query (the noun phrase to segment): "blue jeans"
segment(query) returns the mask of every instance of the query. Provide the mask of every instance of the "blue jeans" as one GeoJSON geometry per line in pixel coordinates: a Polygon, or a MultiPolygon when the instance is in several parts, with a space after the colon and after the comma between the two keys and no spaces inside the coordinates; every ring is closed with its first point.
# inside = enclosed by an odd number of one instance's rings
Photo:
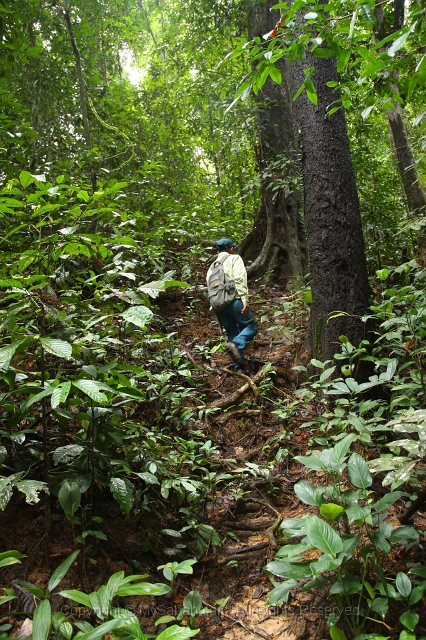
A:
{"type": "Polygon", "coordinates": [[[244,350],[258,332],[258,328],[251,309],[245,316],[241,313],[243,306],[241,299],[236,299],[227,307],[216,315],[226,331],[229,342],[233,342],[238,347],[241,358],[246,365],[244,350]]]}

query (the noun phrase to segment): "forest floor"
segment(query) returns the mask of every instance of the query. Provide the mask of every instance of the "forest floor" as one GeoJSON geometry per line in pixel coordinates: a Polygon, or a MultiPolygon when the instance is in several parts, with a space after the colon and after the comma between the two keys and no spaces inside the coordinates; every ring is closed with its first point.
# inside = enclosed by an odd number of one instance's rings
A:
{"type": "MultiPolygon", "coordinates": [[[[206,436],[220,451],[217,461],[217,468],[228,473],[230,458],[244,466],[269,470],[264,479],[257,473],[240,485],[238,495],[218,487],[199,517],[217,531],[223,542],[221,547],[213,547],[194,565],[194,575],[179,576],[173,601],[168,597],[127,598],[125,606],[135,607],[144,633],[155,634],[164,627],[154,627],[154,620],[157,616],[178,612],[186,592],[196,588],[213,613],[196,616],[195,624],[200,640],[243,640],[255,638],[289,640],[321,639],[327,636],[326,617],[331,610],[322,594],[293,590],[288,606],[272,607],[267,604],[267,595],[272,586],[264,571],[265,564],[272,559],[279,546],[279,526],[281,519],[298,517],[310,509],[301,503],[293,491],[293,485],[304,476],[315,482],[322,474],[310,472],[292,458],[304,453],[318,432],[302,426],[316,411],[315,406],[299,405],[291,419],[284,420],[273,413],[279,399],[294,402],[294,392],[300,382],[292,367],[299,364],[306,365],[305,332],[308,310],[302,305],[287,313],[282,313],[283,303],[292,298],[284,288],[277,285],[252,291],[251,305],[261,330],[247,350],[250,380],[234,373],[228,355],[220,350],[213,353],[195,347],[219,342],[220,336],[218,324],[202,297],[196,297],[189,313],[187,300],[160,303],[160,311],[168,332],[177,332],[178,348],[186,353],[202,380],[200,396],[209,408],[222,404],[215,412],[204,413],[202,428],[206,436]],[[275,373],[262,379],[260,374],[268,362],[275,373]],[[216,600],[229,598],[224,609],[215,608],[216,600]],[[275,459],[280,449],[280,460],[275,459]]],[[[73,551],[70,527],[59,507],[54,507],[52,542],[50,549],[50,570],[46,566],[44,547],[44,503],[28,506],[22,501],[15,501],[0,516],[0,550],[17,549],[26,555],[22,565],[15,565],[2,570],[3,586],[9,586],[12,580],[24,580],[45,588],[51,571],[73,551]]],[[[151,582],[165,582],[162,573],[156,567],[171,560],[158,546],[158,552],[142,550],[141,532],[160,527],[153,512],[124,519],[116,502],[106,496],[96,510],[104,519],[107,541],[100,541],[95,550],[96,565],[89,565],[84,587],[90,590],[104,584],[113,573],[122,570],[126,573],[148,573],[151,582]]],[[[7,621],[15,625],[11,635],[25,636],[21,629],[22,617],[9,615],[4,607],[0,623],[7,621]]],[[[60,588],[81,588],[74,566],[60,588]]],[[[161,522],[161,528],[170,527],[176,522],[176,513],[171,505],[169,519],[161,522]]],[[[393,571],[397,573],[408,558],[393,558],[393,571]]],[[[415,522],[420,529],[426,528],[426,517],[417,513],[415,522]]],[[[53,600],[54,607],[62,604],[53,600]]]]}

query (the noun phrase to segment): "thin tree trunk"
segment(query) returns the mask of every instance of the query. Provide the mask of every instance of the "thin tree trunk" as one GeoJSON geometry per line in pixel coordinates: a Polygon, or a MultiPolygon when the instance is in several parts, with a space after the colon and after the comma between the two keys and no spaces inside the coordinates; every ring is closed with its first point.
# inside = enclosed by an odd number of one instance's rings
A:
{"type": "Polygon", "coordinates": [[[326,84],[331,81],[338,82],[335,58],[315,58],[306,49],[304,62],[297,61],[292,64],[290,76],[293,95],[305,80],[304,70],[314,66],[312,78],[316,88],[318,99],[318,105],[311,104],[304,91],[294,104],[293,113],[300,128],[303,154],[305,218],[310,259],[311,284],[313,300],[310,319],[313,355],[320,360],[332,359],[334,354],[339,351],[339,336],[345,335],[355,347],[365,336],[365,326],[359,318],[368,311],[370,289],[368,282],[359,203],[351,158],[344,111],[340,109],[331,115],[327,116],[327,105],[334,103],[339,96],[326,84]],[[339,311],[344,312],[341,316],[330,320],[328,315],[339,311]]]}
{"type": "MultiPolygon", "coordinates": [[[[392,101],[393,108],[386,110],[398,167],[404,192],[407,211],[411,219],[426,215],[426,196],[420,184],[416,163],[410,145],[404,121],[402,108],[400,102],[392,101]]],[[[389,31],[386,27],[382,3],[376,3],[375,12],[377,26],[376,43],[391,33],[401,29],[404,23],[404,0],[394,0],[394,7],[393,24],[389,31]]],[[[422,228],[416,234],[421,266],[426,268],[426,247],[422,228]]],[[[390,89],[399,96],[399,90],[396,83],[398,79],[398,73],[396,70],[393,76],[395,81],[390,83],[390,89]]]]}
{"type": "MultiPolygon", "coordinates": [[[[75,60],[78,79],[83,124],[84,132],[85,144],[87,151],[91,150],[90,130],[88,121],[86,95],[82,70],[81,59],[80,53],[76,43],[75,37],[70,15],[68,0],[63,0],[64,10],[64,17],[67,27],[75,60]]],[[[90,169],[90,174],[93,194],[97,189],[97,179],[94,167],[91,164],[90,169]]],[[[93,219],[90,224],[90,232],[95,233],[97,225],[97,220],[93,219]]]]}
{"type": "MultiPolygon", "coordinates": [[[[39,91],[38,82],[39,62],[37,56],[31,59],[31,66],[33,73],[33,85],[31,93],[32,100],[31,117],[31,125],[34,130],[37,131],[39,122],[39,91]]],[[[36,47],[36,40],[32,21],[30,18],[28,25],[29,40],[32,47],[36,47]]],[[[31,170],[35,170],[37,166],[37,139],[35,139],[32,144],[33,150],[33,156],[30,165],[31,170]]]]}

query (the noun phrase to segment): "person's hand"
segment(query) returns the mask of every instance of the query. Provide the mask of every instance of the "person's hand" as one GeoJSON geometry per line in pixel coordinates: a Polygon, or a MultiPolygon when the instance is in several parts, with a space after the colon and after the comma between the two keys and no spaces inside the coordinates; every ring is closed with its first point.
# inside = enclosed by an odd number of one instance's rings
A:
{"type": "Polygon", "coordinates": [[[246,301],[243,303],[243,307],[241,312],[244,316],[245,315],[249,312],[249,308],[250,310],[248,303],[246,301]]]}

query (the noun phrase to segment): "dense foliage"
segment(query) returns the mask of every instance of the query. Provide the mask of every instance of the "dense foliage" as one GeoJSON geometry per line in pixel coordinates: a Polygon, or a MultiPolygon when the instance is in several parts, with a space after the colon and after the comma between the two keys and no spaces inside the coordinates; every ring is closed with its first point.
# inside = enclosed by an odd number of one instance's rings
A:
{"type": "MultiPolygon", "coordinates": [[[[46,590],[27,583],[3,591],[0,606],[31,594],[39,599],[33,621],[33,640],[73,638],[90,640],[111,632],[114,638],[145,638],[134,615],[112,605],[115,597],[173,594],[179,575],[191,575],[196,559],[223,541],[208,521],[207,506],[225,486],[233,497],[244,493],[247,477],[270,478],[293,458],[289,434],[295,414],[304,416],[302,428],[312,430],[311,451],[294,459],[308,470],[323,472],[324,486],[313,475],[295,485],[295,494],[309,509],[302,518],[282,521],[282,547],[265,569],[274,585],[269,603],[282,606],[301,580],[307,590],[321,587],[347,614],[327,619],[332,640],[381,638],[377,630],[397,606],[401,640],[413,640],[426,584],[426,567],[415,560],[393,578],[385,569],[392,550],[415,550],[425,533],[410,524],[392,525],[390,508],[402,498],[407,508],[421,494],[424,476],[426,380],[425,375],[426,314],[425,272],[416,260],[416,233],[424,228],[425,211],[408,212],[386,121],[386,109],[401,103],[422,186],[425,177],[424,6],[408,4],[405,25],[378,43],[373,3],[310,5],[303,31],[296,14],[306,3],[279,4],[284,20],[273,34],[246,44],[246,2],[79,0],[73,4],[0,1],[1,190],[0,325],[0,510],[11,509],[18,491],[29,505],[45,501],[47,550],[50,542],[51,504],[59,504],[76,548],[51,576],[46,590]],[[217,465],[221,448],[205,430],[218,408],[209,406],[203,394],[207,368],[195,366],[168,323],[162,300],[175,294],[183,299],[182,315],[192,316],[202,304],[203,268],[209,259],[204,251],[212,239],[223,234],[241,241],[249,230],[262,196],[256,108],[249,91],[258,91],[266,78],[281,81],[274,63],[284,54],[294,59],[309,45],[317,57],[337,56],[341,82],[339,102],[329,108],[345,108],[360,201],[372,293],[371,309],[362,322],[374,321],[375,337],[353,346],[344,335],[333,361],[295,362],[304,383],[282,396],[269,363],[262,369],[263,381],[255,395],[256,406],[272,406],[281,430],[265,448],[271,458],[263,465],[230,460],[226,473],[217,465]],[[147,576],[116,574],[91,594],[77,589],[61,591],[62,597],[88,608],[93,624],[50,611],[49,598],[75,562],[82,584],[93,546],[107,537],[96,506],[100,496],[117,501],[124,517],[149,513],[162,524],[173,511],[173,527],[145,530],[143,550],[167,554],[172,559],[159,567],[168,584],[140,582],[147,576]],[[372,369],[368,381],[358,382],[356,372],[366,362],[372,369]],[[379,484],[384,493],[378,500],[373,494],[379,484]]],[[[171,625],[156,637],[178,640],[196,635],[194,616],[207,612],[197,591],[188,592],[179,615],[156,621],[171,625]],[[175,624],[185,617],[189,626],[175,624]]],[[[309,289],[276,308],[266,300],[263,321],[283,316],[294,336],[304,329],[310,296],[309,289]]],[[[222,346],[197,344],[196,354],[208,361],[222,346]]],[[[315,104],[315,77],[308,72],[301,88],[315,104]]],[[[0,554],[0,568],[20,561],[22,554],[14,550],[0,554]]],[[[394,4],[384,4],[389,23],[394,4]]]]}

